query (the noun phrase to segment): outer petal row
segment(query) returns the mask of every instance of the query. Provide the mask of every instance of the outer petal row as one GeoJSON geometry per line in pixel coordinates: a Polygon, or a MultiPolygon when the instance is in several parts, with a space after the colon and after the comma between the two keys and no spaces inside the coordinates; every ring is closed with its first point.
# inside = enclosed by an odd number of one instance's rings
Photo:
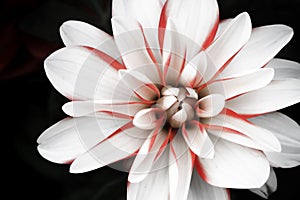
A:
{"type": "Polygon", "coordinates": [[[109,59],[107,60],[96,50],[84,47],[65,47],[51,54],[45,61],[45,70],[48,77],[54,87],[62,94],[70,99],[80,100],[103,99],[111,99],[114,94],[123,94],[123,98],[128,99],[128,95],[130,93],[126,87],[121,88],[116,86],[119,80],[117,70],[112,65],[113,59],[109,59]],[[116,92],[117,88],[121,91],[116,92]]]}
{"type": "Polygon", "coordinates": [[[300,128],[298,124],[294,121],[288,117],[283,114],[276,112],[264,115],[250,119],[254,123],[271,131],[277,137],[281,144],[282,148],[282,152],[265,152],[266,155],[272,166],[277,167],[282,167],[286,168],[298,166],[300,163],[300,158],[299,154],[300,148],[300,128]]]}

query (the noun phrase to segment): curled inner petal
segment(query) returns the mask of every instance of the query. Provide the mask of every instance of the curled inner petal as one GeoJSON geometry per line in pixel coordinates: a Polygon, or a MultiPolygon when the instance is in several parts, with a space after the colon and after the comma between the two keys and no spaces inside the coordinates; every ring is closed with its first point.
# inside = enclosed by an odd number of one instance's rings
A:
{"type": "Polygon", "coordinates": [[[136,114],[133,120],[133,124],[137,127],[141,129],[150,130],[161,125],[164,121],[166,117],[166,115],[164,111],[160,109],[156,108],[148,108],[140,111],[136,114]]]}

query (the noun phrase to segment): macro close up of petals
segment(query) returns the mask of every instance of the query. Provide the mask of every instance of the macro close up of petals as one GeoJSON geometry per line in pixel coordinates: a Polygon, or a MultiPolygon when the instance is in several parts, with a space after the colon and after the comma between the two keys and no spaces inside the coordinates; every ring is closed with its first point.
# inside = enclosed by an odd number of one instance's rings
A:
{"type": "Polygon", "coordinates": [[[46,75],[55,89],[69,100],[61,109],[70,117],[63,119],[44,131],[38,139],[38,151],[42,157],[52,162],[62,164],[70,164],[70,172],[75,174],[87,172],[106,166],[128,173],[127,200],[197,200],[230,200],[230,189],[246,189],[266,199],[277,187],[277,181],[274,169],[297,167],[300,163],[300,127],[295,121],[279,111],[300,102],[300,63],[276,57],[292,38],[294,33],[291,27],[281,24],[276,24],[253,27],[250,14],[243,12],[230,19],[221,19],[217,0],[113,0],[111,23],[113,36],[83,21],[70,20],[63,23],[60,28],[60,35],[65,47],[54,52],[45,59],[44,64],[46,75]]]}

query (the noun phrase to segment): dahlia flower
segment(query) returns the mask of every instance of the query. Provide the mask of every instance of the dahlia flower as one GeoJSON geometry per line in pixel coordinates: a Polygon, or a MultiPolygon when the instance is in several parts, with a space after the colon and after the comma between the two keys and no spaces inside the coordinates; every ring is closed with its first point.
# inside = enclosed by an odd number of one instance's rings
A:
{"type": "Polygon", "coordinates": [[[218,6],[216,0],[114,0],[112,11],[113,37],[86,23],[77,21],[67,21],[61,26],[60,33],[66,47],[55,52],[45,60],[45,69],[47,76],[55,88],[63,95],[71,100],[63,106],[64,112],[70,116],[47,129],[38,139],[38,150],[41,155],[52,162],[71,164],[70,173],[81,173],[97,169],[116,162],[122,164],[113,166],[120,170],[128,170],[128,182],[127,199],[172,199],[185,200],[208,199],[223,200],[230,198],[228,188],[246,188],[264,197],[276,190],[277,184],[273,167],[293,167],[300,164],[300,129],[298,124],[287,116],[275,111],[300,102],[300,64],[291,61],[274,58],[277,53],[288,43],[293,34],[293,30],[285,25],[271,25],[252,29],[251,21],[248,13],[242,13],[235,18],[219,21],[218,6]]]}

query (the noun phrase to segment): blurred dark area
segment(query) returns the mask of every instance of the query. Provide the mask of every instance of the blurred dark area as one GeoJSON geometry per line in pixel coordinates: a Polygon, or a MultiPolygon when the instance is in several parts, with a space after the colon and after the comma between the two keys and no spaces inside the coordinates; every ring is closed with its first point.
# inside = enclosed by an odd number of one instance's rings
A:
{"type": "MultiPolygon", "coordinates": [[[[68,173],[68,165],[58,165],[47,161],[40,156],[36,149],[37,145],[36,140],[45,129],[66,116],[60,108],[67,100],[54,89],[46,77],[43,66],[43,61],[50,53],[64,46],[59,36],[59,27],[64,21],[72,19],[84,21],[94,25],[111,34],[110,20],[111,12],[111,0],[2,0],[0,4],[0,79],[1,101],[2,141],[2,166],[4,191],[10,199],[77,200],[100,200],[104,199],[119,200],[126,200],[126,174],[114,170],[107,167],[85,174],[76,175],[68,173]]],[[[221,19],[231,18],[244,11],[249,12],[254,27],[271,24],[286,24],[294,29],[295,35],[290,43],[279,53],[278,57],[300,62],[300,24],[298,20],[300,16],[300,0],[219,0],[221,19]]],[[[300,178],[300,167],[290,169],[276,169],[278,181],[278,190],[269,199],[273,200],[292,199],[297,199],[298,187],[293,181],[300,178]]],[[[232,199],[257,200],[263,199],[247,190],[231,190],[232,199]]],[[[295,105],[281,111],[300,123],[300,105],[295,105]]]]}

